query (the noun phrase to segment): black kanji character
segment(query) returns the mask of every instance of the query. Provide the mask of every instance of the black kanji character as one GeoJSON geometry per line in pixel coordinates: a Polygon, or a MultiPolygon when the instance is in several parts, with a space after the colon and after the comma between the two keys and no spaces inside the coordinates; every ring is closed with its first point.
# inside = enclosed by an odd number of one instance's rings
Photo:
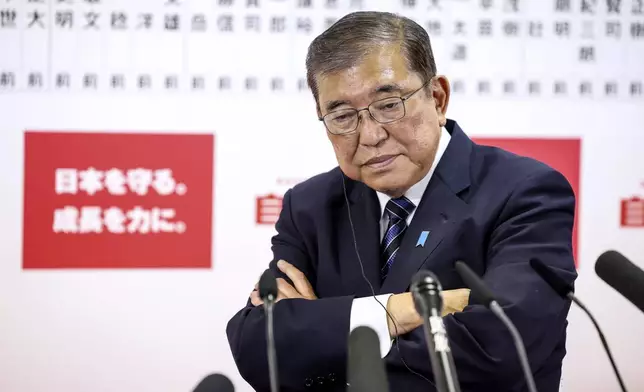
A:
{"type": "Polygon", "coordinates": [[[204,90],[205,88],[205,78],[202,76],[194,76],[192,79],[192,89],[195,90],[204,90]]]}
{"type": "Polygon", "coordinates": [[[555,34],[558,36],[569,36],[570,34],[570,26],[569,22],[556,22],[555,25],[555,34]]]}
{"type": "Polygon", "coordinates": [[[73,24],[73,15],[72,11],[57,11],[55,15],[55,24],[61,27],[62,28],[72,28],[73,24]]]}
{"type": "Polygon", "coordinates": [[[584,81],[580,83],[579,87],[579,91],[581,95],[591,95],[592,93],[592,83],[588,81],[584,81]]]}
{"type": "Polygon", "coordinates": [[[579,60],[583,62],[593,62],[595,59],[595,52],[594,47],[590,46],[586,46],[588,47],[581,47],[580,49],[579,56],[579,60]]]}
{"type": "Polygon", "coordinates": [[[529,27],[529,35],[533,37],[541,37],[543,34],[543,26],[542,22],[530,22],[529,27]]]}
{"type": "Polygon", "coordinates": [[[68,88],[70,85],[70,75],[67,73],[61,73],[56,75],[56,82],[55,84],[57,88],[68,88]]]}
{"type": "Polygon", "coordinates": [[[169,30],[174,31],[179,30],[180,26],[180,16],[177,14],[166,14],[164,19],[165,21],[164,25],[166,30],[169,30]]]}
{"type": "Polygon", "coordinates": [[[165,85],[166,89],[177,89],[178,87],[178,80],[177,76],[171,75],[172,76],[167,76],[165,79],[165,85]]]}
{"type": "Polygon", "coordinates": [[[16,27],[16,23],[17,13],[15,9],[2,9],[4,10],[0,10],[0,27],[5,28],[12,28],[16,27]]]}
{"type": "Polygon", "coordinates": [[[276,33],[284,32],[286,27],[286,18],[284,17],[272,17],[271,20],[270,31],[273,32],[278,32],[276,33]]]}
{"type": "Polygon", "coordinates": [[[562,12],[565,11],[570,11],[571,9],[571,0],[557,0],[555,4],[555,10],[558,11],[562,12]]]}
{"type": "Polygon", "coordinates": [[[83,28],[91,28],[98,29],[99,27],[97,23],[98,19],[100,16],[100,14],[96,12],[87,12],[89,13],[85,13],[86,24],[83,28]]]}
{"type": "Polygon", "coordinates": [[[510,36],[514,36],[518,35],[518,32],[519,26],[517,22],[510,21],[506,21],[504,24],[503,28],[505,35],[510,36]]]}
{"type": "Polygon", "coordinates": [[[4,88],[13,87],[15,86],[15,76],[13,72],[4,72],[0,73],[0,87],[4,88]]]}
{"type": "Polygon", "coordinates": [[[607,2],[607,11],[609,14],[612,13],[620,14],[621,12],[621,0],[606,0],[607,2]]]}
{"type": "Polygon", "coordinates": [[[257,78],[253,77],[247,77],[245,80],[245,89],[248,90],[256,90],[257,88],[257,78]]]}
{"type": "Polygon", "coordinates": [[[596,0],[581,0],[581,12],[584,13],[594,14],[595,12],[596,0]]]}
{"type": "Polygon", "coordinates": [[[567,92],[567,86],[566,82],[562,81],[556,81],[554,85],[554,91],[555,95],[565,95],[567,92]]]}
{"type": "Polygon", "coordinates": [[[233,16],[228,14],[224,14],[226,15],[219,15],[218,19],[217,20],[217,24],[219,31],[226,32],[232,32],[233,30],[233,16]]]}
{"type": "Polygon", "coordinates": [[[139,23],[137,27],[138,28],[150,29],[152,27],[153,15],[154,14],[148,13],[141,13],[143,14],[139,14],[139,23]]]}
{"type": "Polygon", "coordinates": [[[616,21],[611,21],[606,23],[606,36],[609,37],[614,37],[618,38],[621,37],[621,23],[616,21]]]}
{"type": "Polygon", "coordinates": [[[120,88],[124,88],[125,84],[125,79],[123,75],[117,74],[118,75],[113,75],[111,79],[111,85],[113,89],[120,88]]]}
{"type": "Polygon", "coordinates": [[[226,76],[223,76],[219,78],[219,89],[222,90],[230,89],[231,87],[231,81],[230,77],[226,76]]]}
{"type": "Polygon", "coordinates": [[[247,31],[249,30],[253,30],[259,32],[260,30],[260,17],[256,15],[248,15],[247,17],[246,15],[245,26],[247,31]]]}
{"type": "Polygon", "coordinates": [[[150,75],[145,74],[139,76],[137,86],[138,84],[139,89],[146,89],[150,88],[152,83],[150,75]]]}
{"type": "Polygon", "coordinates": [[[43,78],[41,73],[30,73],[28,76],[28,87],[42,87],[43,85],[43,78]]]}
{"type": "Polygon", "coordinates": [[[281,78],[273,78],[271,81],[271,89],[272,91],[283,90],[284,88],[284,80],[281,78]]]}
{"type": "Polygon", "coordinates": [[[610,96],[617,95],[618,90],[618,86],[616,82],[607,82],[605,85],[605,94],[606,96],[610,96]]]}
{"type": "Polygon", "coordinates": [[[477,87],[479,94],[486,94],[490,92],[490,83],[487,81],[479,81],[477,87]]]}
{"type": "Polygon", "coordinates": [[[541,86],[539,82],[533,81],[529,83],[528,87],[528,91],[530,95],[539,95],[541,90],[541,86]]]}
{"type": "Polygon", "coordinates": [[[458,44],[460,45],[456,45],[453,52],[452,57],[453,60],[466,60],[467,56],[467,47],[462,44],[458,44]]]}
{"type": "Polygon", "coordinates": [[[302,31],[306,33],[310,33],[312,30],[312,22],[310,18],[298,18],[296,23],[296,27],[297,31],[302,31]]]}
{"type": "Polygon", "coordinates": [[[36,10],[33,11],[28,14],[29,19],[28,28],[30,28],[37,24],[38,25],[43,28],[45,27],[44,22],[43,22],[45,18],[44,19],[45,14],[41,13],[36,10]]]}
{"type": "Polygon", "coordinates": [[[193,31],[206,31],[207,29],[207,22],[206,18],[204,14],[196,14],[192,16],[191,27],[193,31]]]}
{"type": "Polygon", "coordinates": [[[479,35],[484,36],[491,36],[492,34],[492,21],[490,20],[481,20],[479,23],[479,35]]]}
{"type": "Polygon", "coordinates": [[[114,29],[118,30],[122,30],[127,28],[127,16],[125,13],[121,12],[113,12],[111,15],[111,27],[114,29]]]}
{"type": "Polygon", "coordinates": [[[91,88],[96,89],[97,87],[97,79],[98,79],[96,74],[85,74],[83,77],[83,88],[87,89],[91,88]]]}

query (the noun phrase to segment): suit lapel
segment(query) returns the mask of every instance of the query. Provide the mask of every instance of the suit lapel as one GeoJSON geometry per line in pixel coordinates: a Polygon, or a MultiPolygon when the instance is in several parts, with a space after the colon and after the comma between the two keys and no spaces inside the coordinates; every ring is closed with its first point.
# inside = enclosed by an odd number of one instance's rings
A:
{"type": "Polygon", "coordinates": [[[449,120],[445,128],[451,133],[451,140],[426,190],[406,232],[394,263],[381,288],[380,293],[398,293],[406,291],[410,284],[412,276],[422,267],[438,270],[438,263],[449,263],[455,260],[433,260],[432,256],[446,237],[455,235],[460,222],[466,217],[469,211],[468,205],[459,197],[459,193],[468,188],[470,184],[469,172],[470,168],[470,156],[472,149],[472,142],[454,121],[449,120]],[[427,232],[426,239],[422,240],[423,232],[427,232]]]}
{"type": "Polygon", "coordinates": [[[436,263],[451,262],[450,260],[432,260],[431,256],[440,245],[446,237],[452,236],[467,211],[467,205],[450,190],[439,177],[435,177],[431,181],[403,238],[402,243],[391,269],[381,288],[380,293],[398,293],[406,291],[410,284],[412,276],[423,266],[430,269],[438,269],[436,263]],[[426,240],[422,240],[426,234],[426,240]]]}
{"type": "Polygon", "coordinates": [[[380,209],[376,193],[361,183],[348,180],[351,185],[349,192],[349,205],[345,205],[338,229],[338,239],[340,263],[342,267],[342,283],[345,290],[360,296],[372,295],[372,291],[362,275],[362,270],[373,287],[374,293],[378,292],[380,287],[379,264],[380,230],[380,209]],[[355,233],[356,243],[353,242],[353,235],[350,222],[347,213],[347,207],[350,207],[351,218],[353,222],[353,229],[355,233]],[[362,264],[362,269],[355,250],[356,244],[362,264]]]}

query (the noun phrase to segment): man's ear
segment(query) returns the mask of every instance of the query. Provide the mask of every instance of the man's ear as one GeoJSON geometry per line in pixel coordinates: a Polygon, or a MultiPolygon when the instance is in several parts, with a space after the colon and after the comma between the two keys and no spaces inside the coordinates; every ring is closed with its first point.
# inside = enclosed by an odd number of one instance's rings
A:
{"type": "Polygon", "coordinates": [[[450,85],[448,79],[442,75],[438,75],[432,78],[431,85],[432,86],[431,91],[440,125],[443,126],[446,124],[446,113],[448,108],[450,95],[450,85]]]}

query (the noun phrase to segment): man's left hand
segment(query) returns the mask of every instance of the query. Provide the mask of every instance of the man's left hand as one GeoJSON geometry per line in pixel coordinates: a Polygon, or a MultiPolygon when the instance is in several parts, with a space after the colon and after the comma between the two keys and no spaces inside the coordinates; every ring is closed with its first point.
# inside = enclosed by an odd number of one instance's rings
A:
{"type": "MultiPolygon", "coordinates": [[[[278,296],[275,302],[278,302],[283,299],[289,299],[298,298],[312,300],[318,299],[317,298],[311,285],[304,274],[291,264],[281,259],[277,264],[278,268],[293,282],[294,286],[289,284],[285,279],[277,278],[278,296]]],[[[255,289],[251,294],[251,302],[255,307],[264,304],[259,295],[258,284],[256,284],[255,289]]]]}

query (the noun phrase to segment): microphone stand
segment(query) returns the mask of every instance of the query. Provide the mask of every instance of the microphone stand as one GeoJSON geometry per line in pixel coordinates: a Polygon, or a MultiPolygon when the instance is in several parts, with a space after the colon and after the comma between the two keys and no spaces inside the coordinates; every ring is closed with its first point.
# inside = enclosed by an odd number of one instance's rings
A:
{"type": "Polygon", "coordinates": [[[436,384],[437,392],[460,392],[460,387],[457,381],[457,377],[456,373],[452,371],[455,367],[449,346],[447,334],[441,317],[435,308],[431,308],[429,317],[423,317],[425,338],[431,359],[431,364],[436,384]]]}
{"type": "Polygon", "coordinates": [[[267,315],[267,321],[266,325],[267,331],[267,347],[270,383],[271,388],[271,392],[279,392],[278,386],[279,384],[278,380],[277,362],[274,338],[273,321],[273,308],[275,300],[275,296],[269,293],[264,302],[267,315]]]}

